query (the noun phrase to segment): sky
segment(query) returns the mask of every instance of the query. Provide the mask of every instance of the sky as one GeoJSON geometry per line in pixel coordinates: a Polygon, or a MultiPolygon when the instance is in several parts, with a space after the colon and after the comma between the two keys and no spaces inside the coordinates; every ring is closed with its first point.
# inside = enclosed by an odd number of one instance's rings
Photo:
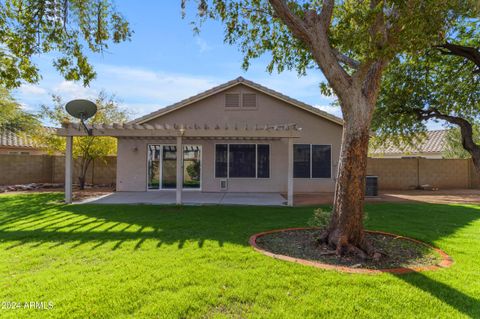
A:
{"type": "Polygon", "coordinates": [[[66,81],[52,66],[52,55],[37,56],[34,60],[40,68],[42,79],[38,84],[24,84],[13,92],[14,97],[29,111],[37,112],[42,104],[52,105],[51,94],[60,95],[66,101],[76,98],[93,98],[102,90],[115,95],[123,107],[127,108],[134,117],[138,117],[186,98],[220,84],[241,76],[340,116],[340,108],[331,106],[332,99],[322,96],[318,86],[324,79],[319,71],[312,71],[303,77],[298,77],[295,72],[271,73],[266,72],[267,58],[255,59],[247,72],[241,68],[242,56],[237,47],[223,43],[223,27],[217,22],[207,22],[199,35],[194,35],[190,24],[191,18],[182,19],[181,15],[180,0],[159,1],[147,0],[138,1],[124,0],[116,0],[116,6],[129,22],[134,32],[131,40],[124,43],[110,45],[108,50],[102,54],[87,54],[98,75],[89,87],[83,87],[81,82],[66,81]]]}
{"type": "Polygon", "coordinates": [[[248,72],[241,69],[242,55],[237,46],[223,43],[223,27],[219,22],[209,21],[203,26],[199,35],[195,35],[190,24],[192,16],[182,19],[181,15],[180,0],[157,1],[153,0],[132,1],[128,0],[115,0],[116,7],[129,22],[134,33],[131,40],[123,43],[110,45],[108,50],[101,54],[88,53],[89,60],[94,66],[97,76],[88,87],[83,87],[81,82],[65,81],[52,66],[52,55],[37,56],[34,60],[40,68],[42,79],[38,84],[24,84],[12,93],[27,111],[37,112],[42,104],[52,105],[52,94],[59,95],[66,101],[77,98],[94,99],[102,89],[109,94],[115,95],[121,106],[129,110],[133,119],[142,116],[240,76],[256,82],[340,117],[340,108],[331,105],[332,98],[321,95],[319,86],[325,79],[319,70],[309,70],[306,76],[298,77],[295,71],[287,71],[269,74],[266,69],[269,57],[262,57],[252,62],[248,72]]]}

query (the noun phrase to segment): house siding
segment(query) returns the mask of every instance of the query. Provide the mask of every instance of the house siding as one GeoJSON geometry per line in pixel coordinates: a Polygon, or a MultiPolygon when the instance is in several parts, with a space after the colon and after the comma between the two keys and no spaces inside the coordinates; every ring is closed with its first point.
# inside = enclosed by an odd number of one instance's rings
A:
{"type": "MultiPolygon", "coordinates": [[[[206,124],[212,127],[216,125],[243,126],[247,124],[251,127],[257,125],[295,123],[302,128],[301,138],[294,139],[294,143],[309,144],[326,144],[332,146],[332,177],[325,179],[294,179],[294,191],[298,193],[303,192],[327,192],[333,190],[341,143],[342,129],[340,125],[261,92],[239,84],[239,85],[147,122],[149,124],[169,124],[202,125],[206,124]],[[224,107],[225,100],[224,93],[257,93],[257,108],[248,110],[231,110],[224,107]]],[[[215,144],[222,143],[270,143],[270,178],[229,178],[228,183],[228,192],[287,192],[287,160],[288,152],[286,139],[278,140],[194,140],[184,139],[183,144],[202,145],[202,191],[211,192],[220,191],[220,179],[214,178],[214,164],[215,144]]],[[[141,139],[119,138],[118,142],[117,183],[117,191],[145,191],[147,180],[147,144],[175,144],[175,140],[155,139],[141,139]]]]}

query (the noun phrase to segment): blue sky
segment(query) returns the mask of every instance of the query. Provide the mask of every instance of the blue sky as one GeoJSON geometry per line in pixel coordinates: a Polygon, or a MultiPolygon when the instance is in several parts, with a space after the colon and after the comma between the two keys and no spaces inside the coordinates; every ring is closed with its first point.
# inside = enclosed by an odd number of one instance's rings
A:
{"type": "Polygon", "coordinates": [[[254,60],[247,73],[241,69],[242,56],[237,47],[223,44],[223,28],[218,22],[207,22],[198,36],[193,34],[188,18],[181,19],[180,0],[161,1],[143,0],[140,6],[137,1],[117,0],[116,5],[130,23],[134,33],[131,41],[111,46],[104,54],[89,54],[90,61],[96,69],[97,77],[86,89],[79,83],[65,81],[51,65],[52,61],[51,56],[46,55],[35,58],[43,78],[37,85],[26,84],[14,91],[14,95],[28,111],[38,111],[40,104],[51,104],[51,94],[61,95],[66,101],[75,98],[93,98],[102,89],[111,94],[115,94],[123,106],[129,109],[135,117],[143,115],[237,77],[242,76],[310,104],[339,115],[339,108],[330,106],[331,99],[320,95],[319,84],[324,78],[319,71],[311,71],[307,76],[299,78],[295,72],[285,72],[281,74],[270,74],[265,71],[267,58],[254,60]]]}
{"type": "Polygon", "coordinates": [[[46,55],[35,58],[43,78],[37,85],[26,84],[14,91],[14,95],[27,110],[38,111],[40,104],[51,104],[51,94],[61,95],[66,101],[75,98],[93,98],[102,89],[111,94],[115,94],[123,106],[127,108],[137,117],[185,98],[237,77],[242,76],[310,104],[339,115],[339,108],[330,106],[331,99],[320,94],[319,83],[324,79],[319,71],[311,71],[307,76],[299,78],[295,72],[285,72],[281,74],[269,74],[264,70],[268,61],[266,57],[254,61],[247,72],[241,69],[242,56],[237,47],[223,44],[223,28],[218,22],[207,22],[199,35],[193,34],[188,18],[181,19],[180,1],[142,1],[140,6],[137,1],[117,0],[116,5],[130,23],[134,33],[131,41],[116,45],[112,45],[104,54],[89,54],[90,61],[97,71],[97,77],[87,88],[78,83],[65,81],[51,65],[52,61],[51,56],[46,55]]]}

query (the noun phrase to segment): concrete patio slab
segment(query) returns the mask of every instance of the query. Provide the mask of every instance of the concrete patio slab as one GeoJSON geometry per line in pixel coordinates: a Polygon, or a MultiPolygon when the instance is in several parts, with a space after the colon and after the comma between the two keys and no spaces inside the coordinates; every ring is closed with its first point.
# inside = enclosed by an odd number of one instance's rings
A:
{"type": "MultiPolygon", "coordinates": [[[[184,191],[182,197],[184,205],[201,205],[205,204],[228,205],[246,205],[269,206],[286,206],[286,199],[280,193],[230,193],[210,192],[184,191]]],[[[117,192],[103,196],[90,198],[77,203],[106,204],[154,204],[167,205],[176,203],[175,191],[157,191],[153,192],[117,192]]]]}

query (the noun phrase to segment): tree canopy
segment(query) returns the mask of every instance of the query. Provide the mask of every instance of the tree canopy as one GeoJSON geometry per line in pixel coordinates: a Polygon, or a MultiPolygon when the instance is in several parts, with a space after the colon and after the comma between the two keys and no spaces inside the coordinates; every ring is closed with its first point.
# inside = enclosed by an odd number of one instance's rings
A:
{"type": "Polygon", "coordinates": [[[38,117],[30,113],[26,112],[18,102],[13,98],[8,90],[4,88],[0,87],[0,131],[6,130],[14,132],[20,131],[27,132],[32,132],[40,127],[40,123],[38,117]]]}
{"type": "MultiPolygon", "coordinates": [[[[435,47],[430,46],[420,51],[398,57],[391,63],[384,76],[382,88],[375,115],[374,126],[380,136],[388,137],[413,135],[426,129],[426,122],[431,119],[438,121],[442,119],[436,116],[442,114],[460,117],[474,122],[479,119],[480,109],[480,75],[476,64],[460,56],[447,54],[435,47]]],[[[480,20],[467,20],[461,19],[451,31],[447,41],[475,48],[480,46],[480,20]]]]}
{"type": "MultiPolygon", "coordinates": [[[[442,122],[449,127],[453,126],[461,128],[462,134],[458,136],[458,143],[472,154],[479,153],[480,149],[473,139],[474,125],[479,124],[480,116],[480,44],[480,19],[463,18],[457,20],[443,43],[439,45],[429,47],[417,52],[397,57],[392,63],[385,74],[381,92],[374,118],[373,126],[377,134],[377,140],[381,142],[387,139],[396,141],[403,140],[409,140],[418,133],[427,130],[428,121],[442,122]]],[[[450,138],[455,135],[451,132],[450,138]]]]}
{"type": "MultiPolygon", "coordinates": [[[[319,68],[326,78],[330,91],[336,95],[343,114],[344,124],[341,152],[339,161],[332,218],[320,241],[336,249],[337,254],[356,254],[378,258],[378,254],[365,239],[363,227],[363,205],[367,156],[371,122],[379,91],[383,72],[391,60],[402,54],[409,54],[443,42],[446,35],[459,17],[469,15],[475,11],[476,0],[372,0],[368,1],[346,0],[342,1],[328,0],[303,0],[299,1],[285,0],[238,0],[234,1],[214,0],[191,0],[196,6],[197,18],[195,27],[199,29],[206,19],[219,20],[224,25],[226,43],[238,45],[244,55],[243,67],[247,69],[251,60],[267,53],[271,59],[267,67],[268,71],[296,70],[302,76],[310,68],[319,68]]],[[[181,0],[182,8],[187,12],[188,0],[181,0]]]]}
{"type": "MultiPolygon", "coordinates": [[[[117,141],[114,137],[84,136],[82,137],[74,137],[73,148],[73,156],[80,159],[80,166],[79,183],[82,189],[84,186],[86,173],[89,166],[94,159],[101,159],[107,156],[116,154],[117,141]]],[[[96,114],[86,122],[90,124],[104,123],[109,124],[124,122],[128,120],[129,114],[126,110],[121,108],[114,96],[109,96],[103,90],[95,100],[98,109],[96,114]]],[[[64,101],[58,96],[52,96],[53,102],[52,106],[42,105],[41,113],[44,119],[58,126],[65,122],[77,121],[66,112],[64,106],[64,101]]],[[[58,136],[47,131],[39,131],[37,138],[41,144],[46,145],[47,150],[52,153],[64,153],[66,146],[65,138],[58,136]]]]}
{"type": "Polygon", "coordinates": [[[115,8],[113,1],[109,0],[5,0],[0,2],[0,85],[9,88],[18,87],[23,81],[34,83],[40,79],[40,73],[32,58],[41,54],[51,53],[54,60],[52,65],[68,80],[81,80],[85,86],[95,77],[95,71],[85,55],[86,50],[93,52],[101,52],[108,49],[109,43],[117,43],[130,39],[132,32],[128,23],[115,8]]]}

